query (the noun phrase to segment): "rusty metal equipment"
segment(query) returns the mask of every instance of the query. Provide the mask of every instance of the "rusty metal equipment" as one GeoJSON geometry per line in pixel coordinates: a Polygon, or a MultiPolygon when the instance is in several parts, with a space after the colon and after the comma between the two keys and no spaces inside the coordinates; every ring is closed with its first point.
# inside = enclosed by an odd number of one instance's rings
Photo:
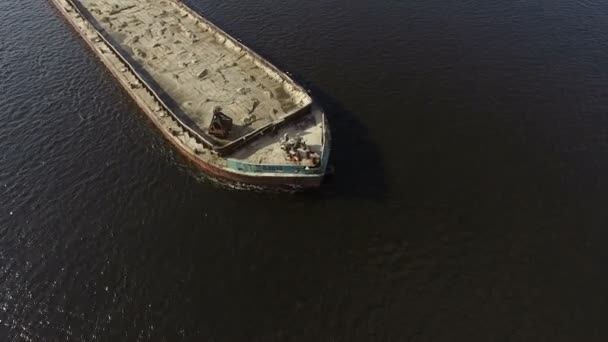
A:
{"type": "Polygon", "coordinates": [[[233,126],[233,121],[230,117],[218,110],[215,110],[211,123],[208,130],[209,134],[210,134],[216,137],[224,139],[227,138],[233,126]]]}

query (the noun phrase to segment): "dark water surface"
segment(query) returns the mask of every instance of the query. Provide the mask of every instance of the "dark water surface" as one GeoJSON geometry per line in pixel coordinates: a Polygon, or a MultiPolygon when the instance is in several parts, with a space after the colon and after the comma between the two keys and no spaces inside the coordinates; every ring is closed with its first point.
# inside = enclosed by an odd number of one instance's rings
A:
{"type": "Polygon", "coordinates": [[[286,1],[189,0],[193,7],[301,80],[326,106],[335,136],[333,159],[337,175],[320,193],[302,195],[268,194],[225,189],[206,180],[165,142],[131,100],[47,0],[0,1],[0,341],[606,341],[608,306],[608,83],[608,5],[601,1],[431,1],[364,0],[286,1]]]}

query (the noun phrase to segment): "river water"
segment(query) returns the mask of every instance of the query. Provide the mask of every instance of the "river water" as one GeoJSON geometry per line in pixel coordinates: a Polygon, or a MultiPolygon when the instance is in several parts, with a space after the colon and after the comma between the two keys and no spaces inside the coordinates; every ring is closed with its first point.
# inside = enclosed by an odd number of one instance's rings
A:
{"type": "Polygon", "coordinates": [[[608,5],[601,1],[426,1],[366,0],[286,1],[188,0],[191,6],[299,79],[326,107],[333,130],[335,176],[318,192],[300,195],[231,190],[208,181],[166,142],[47,0],[0,1],[0,341],[606,341],[608,213],[608,5]]]}

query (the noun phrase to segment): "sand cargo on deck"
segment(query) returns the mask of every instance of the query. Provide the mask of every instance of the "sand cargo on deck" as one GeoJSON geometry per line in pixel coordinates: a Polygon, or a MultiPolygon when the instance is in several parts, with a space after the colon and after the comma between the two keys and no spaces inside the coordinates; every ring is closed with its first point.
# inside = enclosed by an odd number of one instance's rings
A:
{"type": "Polygon", "coordinates": [[[319,186],[325,174],[330,150],[330,134],[325,115],[303,88],[270,63],[177,0],[51,0],[166,137],[198,166],[208,173],[222,179],[253,185],[306,188],[319,186]]]}

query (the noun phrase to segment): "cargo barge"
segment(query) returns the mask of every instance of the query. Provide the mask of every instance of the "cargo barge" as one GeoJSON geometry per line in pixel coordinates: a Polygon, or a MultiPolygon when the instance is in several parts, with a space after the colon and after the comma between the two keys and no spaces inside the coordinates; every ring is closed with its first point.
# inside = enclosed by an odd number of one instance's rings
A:
{"type": "Polygon", "coordinates": [[[330,151],[330,132],[324,112],[301,86],[286,74],[178,0],[51,0],[61,13],[80,35],[168,140],[201,169],[215,178],[226,181],[255,186],[297,189],[319,187],[325,175],[330,151]]]}

